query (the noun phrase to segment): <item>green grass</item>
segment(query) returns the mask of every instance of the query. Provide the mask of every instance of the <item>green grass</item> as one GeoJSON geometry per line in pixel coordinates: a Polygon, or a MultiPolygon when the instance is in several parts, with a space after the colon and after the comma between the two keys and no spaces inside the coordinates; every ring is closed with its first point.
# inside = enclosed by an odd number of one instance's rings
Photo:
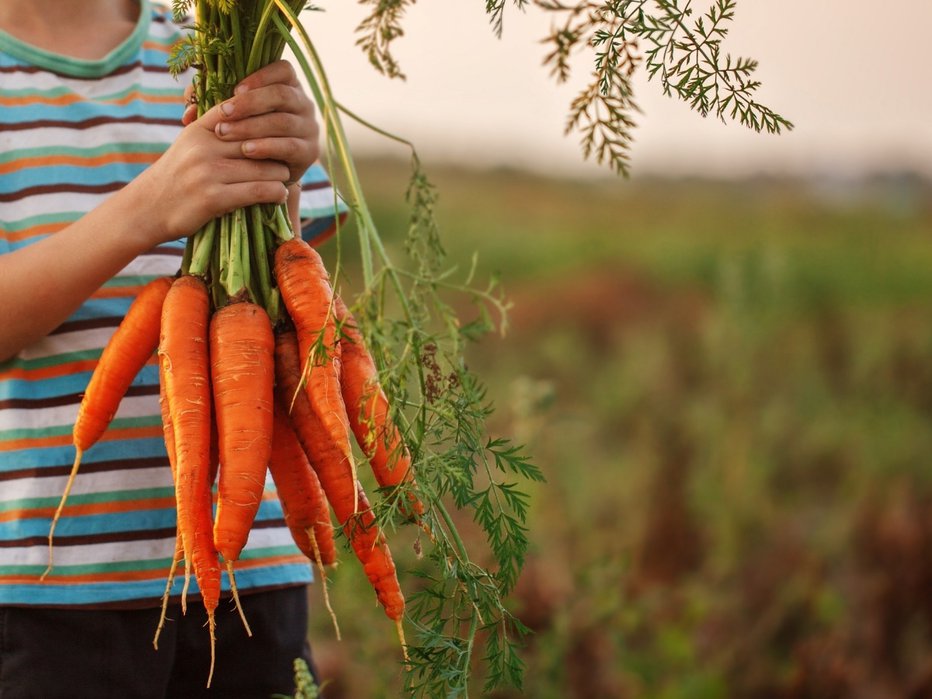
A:
{"type": "MultiPolygon", "coordinates": [[[[527,641],[525,697],[853,697],[855,690],[900,696],[922,683],[931,646],[932,512],[932,214],[928,187],[910,180],[880,180],[845,189],[818,182],[553,181],[512,172],[478,173],[428,167],[439,191],[438,217],[451,264],[465,270],[477,250],[479,278],[497,273],[514,304],[509,335],[482,339],[468,355],[499,408],[492,429],[523,441],[549,481],[532,487],[532,555],[513,599],[514,609],[536,632],[527,641]]],[[[398,697],[399,672],[390,624],[383,623],[353,562],[347,555],[330,588],[345,640],[335,644],[325,613],[317,613],[312,637],[331,696],[398,697]]],[[[383,235],[400,256],[406,225],[404,164],[365,162],[361,174],[383,235]]],[[[411,540],[395,544],[402,567],[412,561],[411,540]]],[[[347,270],[353,271],[354,244],[351,234],[342,243],[347,270]]]]}

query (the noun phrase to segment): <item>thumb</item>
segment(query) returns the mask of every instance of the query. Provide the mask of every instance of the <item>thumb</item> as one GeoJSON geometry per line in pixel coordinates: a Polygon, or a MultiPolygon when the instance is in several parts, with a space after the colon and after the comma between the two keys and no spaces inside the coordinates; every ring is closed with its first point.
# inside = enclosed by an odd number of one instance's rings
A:
{"type": "Polygon", "coordinates": [[[221,108],[224,102],[213,107],[206,112],[193,123],[209,131],[214,132],[218,124],[223,120],[224,116],[221,108]]]}

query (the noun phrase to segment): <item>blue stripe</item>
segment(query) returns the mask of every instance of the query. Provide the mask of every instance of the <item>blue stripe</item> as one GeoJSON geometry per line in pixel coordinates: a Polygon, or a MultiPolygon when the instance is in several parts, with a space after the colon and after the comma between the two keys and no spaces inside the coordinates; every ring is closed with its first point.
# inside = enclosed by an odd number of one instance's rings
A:
{"type": "MultiPolygon", "coordinates": [[[[83,536],[105,533],[147,531],[154,529],[173,528],[175,524],[175,508],[158,510],[148,510],[73,517],[63,516],[57,524],[56,537],[83,536]]],[[[6,541],[31,537],[48,537],[51,518],[32,518],[3,524],[0,528],[0,540],[6,541]]]]}
{"type": "MultiPolygon", "coordinates": [[[[0,400],[13,399],[45,399],[83,393],[86,388],[91,377],[91,371],[46,379],[38,381],[31,381],[20,379],[0,379],[0,400]]],[[[158,366],[148,365],[142,369],[133,382],[132,386],[158,386],[158,366]]]]}
{"type": "Polygon", "coordinates": [[[179,86],[179,103],[148,103],[141,100],[132,100],[124,104],[86,103],[63,105],[32,104],[0,109],[0,123],[9,124],[39,120],[49,120],[62,121],[67,125],[77,123],[93,117],[106,117],[121,119],[143,116],[149,119],[180,121],[184,105],[180,98],[183,93],[183,87],[179,86]]]}
{"type": "MultiPolygon", "coordinates": [[[[41,585],[0,585],[0,604],[59,604],[90,605],[116,601],[151,600],[153,607],[158,605],[165,586],[165,580],[87,584],[56,584],[54,574],[41,585]]],[[[313,574],[309,564],[287,564],[254,569],[245,569],[236,572],[237,587],[241,592],[256,587],[296,584],[307,584],[313,581],[313,574]]],[[[172,590],[172,595],[180,595],[184,583],[183,575],[177,575],[172,590]]],[[[224,573],[221,590],[229,592],[229,581],[224,573]]],[[[165,558],[165,575],[169,571],[170,558],[165,558]]],[[[197,590],[196,582],[192,576],[190,590],[197,590]]]]}
{"type": "MultiPolygon", "coordinates": [[[[109,461],[157,458],[166,458],[164,442],[161,437],[144,439],[103,441],[95,445],[83,456],[82,460],[85,464],[109,461]]],[[[31,468],[49,468],[71,464],[74,458],[74,448],[70,445],[65,445],[0,453],[0,471],[12,471],[31,468]]]]}
{"type": "MultiPolygon", "coordinates": [[[[125,512],[62,517],[57,524],[56,535],[61,537],[76,536],[87,536],[104,533],[133,532],[175,528],[176,523],[175,508],[171,507],[162,509],[136,510],[125,512]]],[[[24,538],[48,536],[51,518],[31,518],[17,521],[11,521],[0,524],[0,540],[8,541],[24,538]]],[[[263,500],[254,521],[259,522],[282,519],[283,515],[281,507],[278,501],[263,500]]],[[[169,470],[166,466],[166,477],[169,470]]]]}
{"type": "Polygon", "coordinates": [[[73,185],[78,182],[82,186],[108,185],[115,182],[126,183],[137,177],[146,167],[146,163],[133,163],[117,162],[102,166],[85,166],[63,165],[37,167],[20,170],[11,176],[0,178],[0,193],[10,193],[36,186],[51,185],[73,185]]]}

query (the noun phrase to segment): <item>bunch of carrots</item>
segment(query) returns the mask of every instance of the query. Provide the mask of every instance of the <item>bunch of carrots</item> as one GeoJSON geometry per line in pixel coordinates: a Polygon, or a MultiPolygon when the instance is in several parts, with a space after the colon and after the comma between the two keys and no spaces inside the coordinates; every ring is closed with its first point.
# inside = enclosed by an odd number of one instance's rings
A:
{"type": "MultiPolygon", "coordinates": [[[[215,613],[219,601],[222,570],[227,570],[233,595],[245,623],[235,585],[235,568],[262,499],[267,473],[272,474],[295,545],[322,570],[336,561],[331,509],[389,618],[395,622],[404,649],[402,621],[405,605],[388,545],[358,479],[353,450],[354,439],[368,459],[380,488],[403,490],[404,514],[416,520],[425,510],[415,494],[411,460],[380,384],[377,369],[353,316],[334,289],[320,255],[293,232],[285,206],[260,205],[226,214],[189,238],[180,271],[175,278],[157,278],[142,289],[104,351],[88,385],[73,430],[75,461],[49,534],[49,570],[55,529],[85,453],[101,438],[135,376],[157,350],[164,437],[175,486],[178,538],[165,596],[166,604],[177,564],[184,562],[183,609],[192,572],[208,615],[213,658],[215,613]]],[[[194,90],[202,111],[230,96],[233,86],[247,74],[281,56],[284,41],[279,33],[266,29],[282,0],[238,5],[228,0],[197,0],[195,29],[185,53],[201,67],[194,90]]]]}

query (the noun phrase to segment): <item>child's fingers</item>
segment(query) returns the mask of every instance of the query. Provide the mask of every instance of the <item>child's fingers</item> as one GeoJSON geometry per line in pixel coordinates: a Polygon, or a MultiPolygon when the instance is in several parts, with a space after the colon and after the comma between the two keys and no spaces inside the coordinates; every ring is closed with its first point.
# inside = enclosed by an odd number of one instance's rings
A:
{"type": "MultiPolygon", "coordinates": [[[[279,161],[284,164],[291,163],[307,163],[315,161],[320,154],[314,150],[313,143],[301,138],[264,138],[247,140],[242,143],[242,153],[246,158],[279,161]]],[[[304,169],[297,167],[294,171],[290,171],[287,180],[299,179],[304,169]]]]}
{"type": "Polygon", "coordinates": [[[182,125],[186,126],[196,120],[197,116],[197,105],[193,104],[187,104],[181,118],[182,125]]]}
{"type": "Polygon", "coordinates": [[[280,60],[262,67],[241,81],[234,90],[234,95],[238,95],[255,89],[275,84],[284,84],[294,86],[299,86],[297,75],[291,63],[285,60],[280,60]]]}
{"type": "Polygon", "coordinates": [[[231,98],[220,104],[222,120],[231,123],[274,112],[278,112],[297,115],[307,119],[312,118],[314,113],[313,105],[299,88],[280,83],[276,83],[247,91],[231,98]]]}
{"type": "Polygon", "coordinates": [[[244,141],[248,139],[286,137],[296,137],[312,138],[316,137],[316,125],[310,124],[299,116],[283,112],[271,112],[235,122],[222,121],[217,124],[215,132],[223,141],[244,141]]]}
{"type": "Polygon", "coordinates": [[[238,158],[217,161],[214,167],[214,180],[219,183],[230,184],[253,182],[276,182],[281,183],[287,181],[290,176],[289,169],[283,163],[273,160],[257,160],[238,158]]]}

